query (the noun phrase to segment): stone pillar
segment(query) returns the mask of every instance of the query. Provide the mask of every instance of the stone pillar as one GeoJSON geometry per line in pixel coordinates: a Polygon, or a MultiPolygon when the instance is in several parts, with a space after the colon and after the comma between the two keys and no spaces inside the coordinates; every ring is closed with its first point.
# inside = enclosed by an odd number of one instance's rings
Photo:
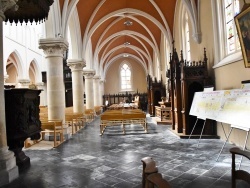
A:
{"type": "Polygon", "coordinates": [[[45,89],[44,82],[38,82],[36,83],[35,84],[36,88],[40,90],[41,90],[40,97],[40,106],[46,106],[46,98],[47,100],[46,95],[45,89]]]}
{"type": "Polygon", "coordinates": [[[43,49],[47,63],[47,82],[48,112],[48,119],[60,119],[64,120],[65,118],[65,90],[63,72],[63,55],[64,51],[66,51],[68,47],[68,43],[62,38],[49,38],[45,39],[40,39],[39,42],[39,49],[43,49]]]}
{"type": "Polygon", "coordinates": [[[30,82],[30,80],[28,79],[18,79],[18,84],[17,82],[16,88],[29,88],[30,82]]]}
{"type": "Polygon", "coordinates": [[[83,73],[85,80],[85,86],[86,102],[86,109],[94,109],[94,102],[93,97],[94,99],[93,83],[93,78],[95,74],[95,70],[89,69],[83,69],[83,73]]]}
{"type": "Polygon", "coordinates": [[[95,75],[94,78],[94,106],[99,106],[101,105],[100,98],[101,93],[100,90],[100,76],[95,75]]]}
{"type": "Polygon", "coordinates": [[[104,83],[105,81],[104,80],[100,80],[100,84],[99,82],[100,86],[100,101],[101,105],[104,105],[105,100],[103,99],[104,91],[104,83]],[[104,100],[104,101],[103,102],[103,100],[104,100]]]}
{"type": "Polygon", "coordinates": [[[0,71],[0,186],[10,183],[10,182],[18,177],[18,168],[16,165],[16,159],[13,152],[8,150],[7,141],[6,129],[5,108],[4,86],[4,82],[3,57],[3,22],[5,19],[4,12],[9,9],[11,8],[15,8],[17,6],[15,1],[11,0],[13,1],[0,0],[0,64],[1,62],[0,71]]]}
{"type": "Polygon", "coordinates": [[[84,100],[83,96],[84,92],[83,83],[83,69],[86,65],[86,63],[81,60],[72,60],[74,59],[66,61],[68,66],[69,66],[72,72],[72,80],[73,98],[73,111],[76,113],[83,113],[84,111],[84,100]]]}

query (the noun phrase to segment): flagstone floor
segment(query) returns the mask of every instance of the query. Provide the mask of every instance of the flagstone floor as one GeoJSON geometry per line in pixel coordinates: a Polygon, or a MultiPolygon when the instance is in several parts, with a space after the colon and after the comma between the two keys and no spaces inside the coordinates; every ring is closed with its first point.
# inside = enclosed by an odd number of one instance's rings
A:
{"type": "MultiPolygon", "coordinates": [[[[103,136],[99,136],[99,125],[100,119],[97,118],[57,148],[46,150],[24,150],[25,154],[31,158],[31,166],[26,170],[20,173],[19,178],[2,188],[109,188],[113,187],[118,188],[141,188],[141,183],[142,164],[141,159],[148,156],[153,158],[156,161],[159,171],[170,184],[174,188],[231,188],[231,155],[228,149],[234,146],[227,143],[218,161],[216,159],[223,144],[223,141],[216,139],[202,139],[197,148],[197,139],[188,140],[186,139],[180,139],[174,134],[171,131],[170,125],[157,125],[149,116],[148,121],[148,134],[144,133],[142,127],[138,125],[131,125],[126,127],[126,135],[122,134],[121,126],[108,127],[103,136]]],[[[244,159],[241,168],[250,172],[250,162],[244,159]]],[[[245,182],[237,181],[237,187],[242,188],[250,187],[245,182]]]]}

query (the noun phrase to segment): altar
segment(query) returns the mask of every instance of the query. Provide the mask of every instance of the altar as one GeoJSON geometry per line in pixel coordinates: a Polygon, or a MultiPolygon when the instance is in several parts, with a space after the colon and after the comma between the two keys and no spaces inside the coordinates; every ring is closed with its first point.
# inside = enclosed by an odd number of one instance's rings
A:
{"type": "Polygon", "coordinates": [[[110,110],[114,110],[125,109],[137,109],[138,107],[139,106],[135,103],[122,103],[118,104],[113,104],[107,108],[110,110]]]}

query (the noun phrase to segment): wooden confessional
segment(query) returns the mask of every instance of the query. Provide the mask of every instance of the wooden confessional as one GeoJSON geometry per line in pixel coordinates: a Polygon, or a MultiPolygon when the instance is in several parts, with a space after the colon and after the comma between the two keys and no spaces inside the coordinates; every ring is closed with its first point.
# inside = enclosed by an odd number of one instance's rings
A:
{"type": "MultiPolygon", "coordinates": [[[[189,115],[190,110],[193,98],[195,92],[203,91],[206,86],[211,85],[210,80],[208,76],[207,65],[207,60],[206,51],[204,48],[204,56],[203,61],[197,61],[199,62],[192,61],[188,62],[183,60],[182,51],[179,61],[178,55],[175,49],[174,49],[170,59],[170,69],[168,74],[170,85],[170,99],[171,103],[172,123],[172,129],[182,137],[184,137],[191,134],[191,132],[195,124],[197,117],[189,115]]],[[[203,134],[205,136],[213,136],[216,134],[215,123],[211,120],[206,120],[206,123],[203,134]]],[[[203,120],[197,122],[197,124],[192,135],[195,136],[200,135],[203,123],[203,120]]]]}
{"type": "Polygon", "coordinates": [[[148,99],[148,113],[155,116],[155,106],[159,106],[159,101],[162,101],[162,97],[164,97],[166,96],[166,92],[165,85],[163,83],[162,79],[159,81],[158,82],[155,78],[154,82],[150,75],[148,75],[147,77],[147,81],[148,99]]]}

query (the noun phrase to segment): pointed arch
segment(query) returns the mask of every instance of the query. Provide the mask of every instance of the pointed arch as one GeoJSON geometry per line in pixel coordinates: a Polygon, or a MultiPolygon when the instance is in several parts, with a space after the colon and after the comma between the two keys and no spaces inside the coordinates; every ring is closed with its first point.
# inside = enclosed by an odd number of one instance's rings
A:
{"type": "Polygon", "coordinates": [[[36,59],[34,59],[30,62],[28,71],[29,73],[30,82],[33,83],[33,84],[42,82],[41,70],[40,70],[38,65],[39,65],[36,59]]]}
{"type": "Polygon", "coordinates": [[[17,83],[18,78],[22,78],[24,73],[22,65],[23,65],[20,54],[16,50],[9,54],[9,55],[6,62],[6,72],[8,76],[8,78],[7,82],[16,83],[17,83]]]}

